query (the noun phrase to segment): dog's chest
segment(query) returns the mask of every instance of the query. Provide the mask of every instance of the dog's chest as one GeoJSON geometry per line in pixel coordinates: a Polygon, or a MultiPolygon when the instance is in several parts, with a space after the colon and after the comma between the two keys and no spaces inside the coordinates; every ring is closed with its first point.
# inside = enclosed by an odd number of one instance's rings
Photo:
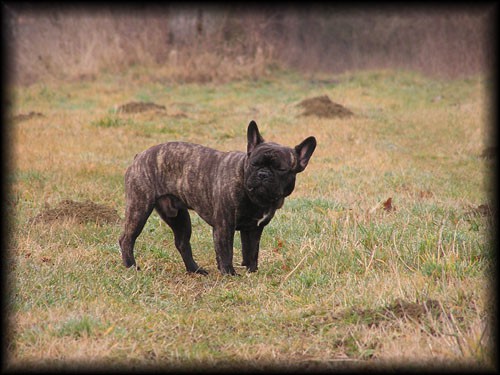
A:
{"type": "Polygon", "coordinates": [[[274,215],[274,210],[270,209],[268,211],[264,211],[262,214],[262,217],[258,218],[257,216],[257,226],[266,225],[271,219],[274,215]]]}
{"type": "Polygon", "coordinates": [[[274,216],[276,209],[272,207],[268,208],[261,208],[253,210],[248,210],[244,212],[240,213],[237,221],[236,230],[249,230],[258,228],[267,225],[274,216]]]}

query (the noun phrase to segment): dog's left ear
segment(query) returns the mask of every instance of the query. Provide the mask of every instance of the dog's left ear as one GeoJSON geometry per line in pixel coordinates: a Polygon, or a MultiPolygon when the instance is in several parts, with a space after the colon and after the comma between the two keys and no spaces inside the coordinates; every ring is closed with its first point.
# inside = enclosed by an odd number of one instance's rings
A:
{"type": "Polygon", "coordinates": [[[252,120],[249,124],[248,126],[247,133],[247,138],[248,142],[247,147],[247,154],[251,153],[254,148],[259,144],[264,142],[264,140],[260,134],[256,123],[252,120]]]}
{"type": "Polygon", "coordinates": [[[307,138],[301,143],[294,148],[298,156],[298,160],[297,173],[303,171],[306,167],[316,147],[316,138],[311,136],[307,138]]]}

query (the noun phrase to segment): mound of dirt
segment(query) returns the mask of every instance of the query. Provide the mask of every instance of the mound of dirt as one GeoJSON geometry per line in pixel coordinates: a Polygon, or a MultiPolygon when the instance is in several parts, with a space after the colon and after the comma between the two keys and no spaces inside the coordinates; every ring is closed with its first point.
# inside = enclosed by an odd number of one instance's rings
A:
{"type": "Polygon", "coordinates": [[[153,110],[166,110],[166,107],[164,105],[160,105],[150,102],[129,102],[118,107],[117,112],[120,113],[138,113],[153,110]]]}
{"type": "Polygon", "coordinates": [[[36,117],[43,117],[43,114],[38,112],[30,111],[32,112],[30,112],[26,114],[19,114],[13,117],[13,120],[16,122],[20,122],[29,120],[36,117]]]}
{"type": "Polygon", "coordinates": [[[396,299],[393,303],[384,307],[376,309],[368,309],[364,310],[360,309],[353,309],[333,317],[339,319],[356,319],[370,326],[374,325],[376,326],[383,322],[390,321],[394,319],[409,319],[421,322],[429,312],[433,316],[439,316],[442,312],[439,301],[429,299],[421,303],[415,302],[410,302],[399,299],[396,299]]]}
{"type": "Polygon", "coordinates": [[[488,159],[495,159],[497,155],[497,148],[493,146],[485,149],[483,151],[480,156],[483,158],[488,159]]]}
{"type": "Polygon", "coordinates": [[[113,224],[120,221],[117,211],[109,207],[89,201],[81,202],[77,202],[70,200],[62,200],[56,207],[52,208],[48,207],[29,221],[32,223],[49,223],[60,220],[74,220],[80,224],[92,222],[101,225],[105,223],[113,224]]]}
{"type": "Polygon", "coordinates": [[[470,207],[470,208],[465,214],[465,215],[470,217],[479,216],[493,216],[493,208],[490,204],[486,203],[487,204],[480,204],[479,206],[475,207],[470,207]]]}
{"type": "Polygon", "coordinates": [[[440,304],[439,301],[434,300],[430,299],[421,303],[411,302],[405,301],[400,299],[396,299],[393,303],[384,308],[384,316],[390,318],[390,317],[403,318],[408,318],[416,320],[420,320],[422,316],[429,312],[435,315],[441,314],[440,304]]]}
{"type": "Polygon", "coordinates": [[[353,112],[341,105],[330,100],[330,98],[326,95],[306,99],[299,103],[298,106],[303,107],[305,111],[300,115],[305,116],[314,116],[326,118],[344,118],[349,117],[354,115],[353,112]]]}

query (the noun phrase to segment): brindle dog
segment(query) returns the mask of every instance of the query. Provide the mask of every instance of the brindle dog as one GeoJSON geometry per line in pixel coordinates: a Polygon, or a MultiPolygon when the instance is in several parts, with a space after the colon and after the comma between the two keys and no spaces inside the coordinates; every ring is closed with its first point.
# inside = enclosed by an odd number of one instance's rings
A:
{"type": "Polygon", "coordinates": [[[316,146],[316,139],[310,136],[294,148],[287,147],[264,141],[255,122],[251,120],[247,133],[248,143],[246,152],[223,152],[195,144],[180,142],[170,142],[154,146],[137,155],[125,175],[126,205],[124,230],[119,240],[123,262],[127,268],[136,265],[133,251],[135,242],[154,208],[160,216],[174,231],[175,245],[182,257],[188,272],[207,274],[193,259],[190,241],[191,233],[191,222],[188,209],[192,209],[213,228],[213,237],[218,268],[222,274],[236,274],[233,265],[233,244],[235,231],[240,231],[242,247],[243,263],[249,272],[255,272],[258,267],[259,243],[263,229],[273,217],[276,210],[282,207],[285,198],[291,194],[295,185],[296,174],[305,169],[316,146]]]}

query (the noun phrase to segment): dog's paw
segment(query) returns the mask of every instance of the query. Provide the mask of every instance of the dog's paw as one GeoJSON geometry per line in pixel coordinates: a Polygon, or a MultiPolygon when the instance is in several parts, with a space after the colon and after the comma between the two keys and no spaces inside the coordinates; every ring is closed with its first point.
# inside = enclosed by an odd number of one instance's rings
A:
{"type": "Polygon", "coordinates": [[[225,265],[227,266],[223,266],[220,270],[221,274],[225,275],[238,276],[239,276],[236,272],[233,266],[231,265],[225,265]]]}
{"type": "Polygon", "coordinates": [[[191,268],[187,268],[187,272],[189,273],[205,275],[208,275],[208,273],[204,268],[198,266],[191,268]]]}
{"type": "Polygon", "coordinates": [[[122,252],[122,259],[123,263],[126,268],[131,268],[129,267],[135,266],[135,268],[139,269],[139,267],[137,266],[134,258],[126,255],[125,256],[122,252]]]}
{"type": "Polygon", "coordinates": [[[258,266],[256,265],[252,265],[254,266],[247,266],[247,272],[252,273],[257,272],[258,268],[258,266]]]}
{"type": "Polygon", "coordinates": [[[208,271],[207,271],[201,267],[200,267],[193,272],[199,274],[204,275],[208,275],[208,271]]]}

